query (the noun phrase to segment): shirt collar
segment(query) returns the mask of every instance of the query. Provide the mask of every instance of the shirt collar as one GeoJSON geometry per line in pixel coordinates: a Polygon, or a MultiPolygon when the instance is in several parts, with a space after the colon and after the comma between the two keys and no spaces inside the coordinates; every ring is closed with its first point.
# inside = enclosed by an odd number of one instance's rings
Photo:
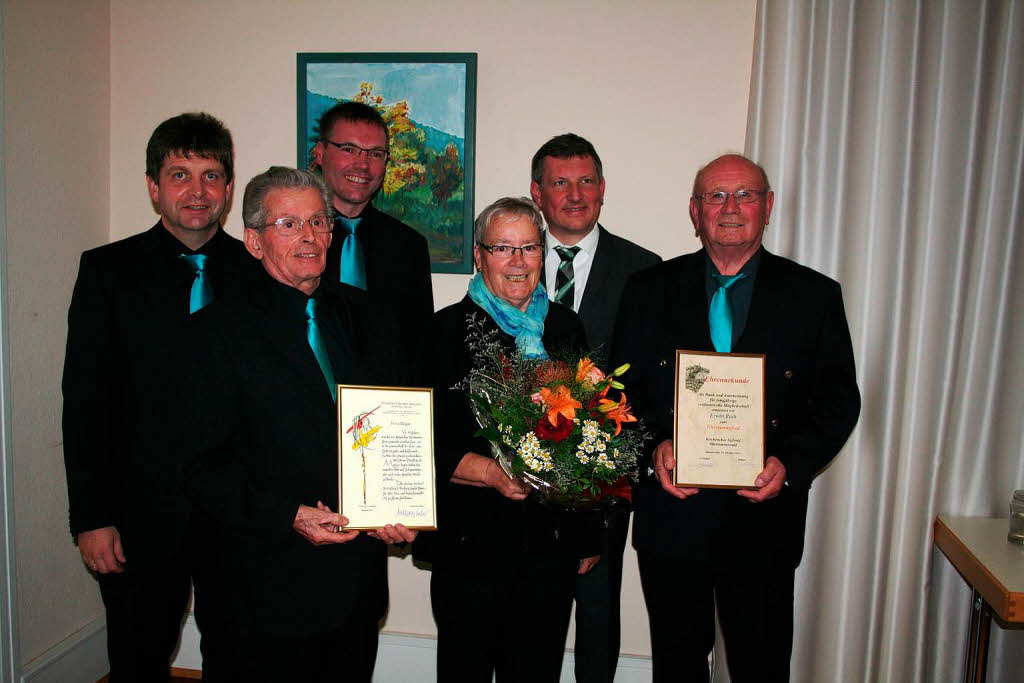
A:
{"type": "MultiPolygon", "coordinates": [[[[595,224],[594,228],[583,238],[574,245],[592,258],[598,245],[600,228],[599,224],[595,224]]],[[[546,253],[550,253],[556,246],[561,246],[565,247],[570,245],[565,245],[552,235],[550,231],[545,232],[546,253]]]]}

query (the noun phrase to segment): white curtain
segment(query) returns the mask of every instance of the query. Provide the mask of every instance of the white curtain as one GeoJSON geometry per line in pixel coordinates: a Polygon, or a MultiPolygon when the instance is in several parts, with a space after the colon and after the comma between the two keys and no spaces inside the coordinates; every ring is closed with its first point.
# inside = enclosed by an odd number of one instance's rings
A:
{"type": "MultiPolygon", "coordinates": [[[[763,0],[759,5],[746,152],[766,167],[776,193],[775,211],[765,239],[767,248],[826,273],[842,282],[864,404],[859,424],[843,452],[812,488],[805,556],[798,572],[793,677],[797,681],[953,681],[961,678],[970,602],[967,586],[932,544],[931,527],[936,513],[1006,517],[1012,490],[1024,487],[1024,247],[1021,230],[1024,219],[1024,3],[1011,0],[763,0]]],[[[1024,631],[1002,631],[993,623],[989,681],[1024,681],[1024,631]]]]}

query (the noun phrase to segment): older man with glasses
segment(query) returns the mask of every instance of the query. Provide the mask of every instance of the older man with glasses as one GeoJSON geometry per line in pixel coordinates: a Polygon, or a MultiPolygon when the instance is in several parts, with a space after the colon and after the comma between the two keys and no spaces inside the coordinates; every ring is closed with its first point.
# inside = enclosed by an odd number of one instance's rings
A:
{"type": "Polygon", "coordinates": [[[386,544],[413,540],[415,533],[398,524],[367,533],[345,530],[348,520],[337,513],[336,384],[402,385],[402,351],[397,345],[394,319],[373,307],[364,292],[323,277],[333,227],[324,183],[311,172],[274,166],[248,183],[243,200],[244,242],[248,252],[262,263],[264,273],[255,279],[245,297],[212,304],[195,317],[191,345],[206,352],[185,374],[193,406],[183,430],[187,444],[186,482],[189,495],[215,521],[209,530],[210,564],[219,598],[203,632],[204,681],[370,680],[377,649],[377,627],[387,608],[386,544]]]}
{"type": "Polygon", "coordinates": [[[762,248],[762,239],[775,200],[764,169],[740,155],[727,155],[711,162],[697,173],[688,209],[703,250],[676,258],[633,276],[626,288],[613,342],[613,364],[630,361],[630,397],[636,414],[643,416],[652,432],[652,475],[637,486],[634,539],[650,625],[655,681],[708,681],[707,657],[714,644],[716,603],[726,646],[730,676],[733,681],[788,681],[793,629],[794,575],[802,555],[809,489],[815,476],[838,454],[855,425],[860,409],[852,346],[839,283],[762,248]],[[765,355],[766,464],[747,490],[677,488],[673,483],[674,370],[676,349],[765,355]]]}

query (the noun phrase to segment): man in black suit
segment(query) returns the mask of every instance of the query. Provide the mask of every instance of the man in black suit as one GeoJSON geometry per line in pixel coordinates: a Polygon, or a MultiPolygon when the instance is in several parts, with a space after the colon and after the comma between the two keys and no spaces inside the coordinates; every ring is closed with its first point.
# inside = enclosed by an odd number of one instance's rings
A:
{"type": "Polygon", "coordinates": [[[653,433],[653,475],[637,486],[634,539],[650,624],[655,681],[708,681],[707,657],[714,643],[714,610],[717,603],[732,681],[788,681],[792,646],[794,575],[802,554],[808,496],[813,478],[838,454],[856,423],[860,407],[851,342],[839,284],[812,270],[767,252],[760,244],[774,201],[765,170],[740,155],[727,155],[714,160],[698,172],[689,206],[691,219],[704,248],[633,276],[625,289],[613,346],[614,362],[631,361],[629,394],[635,413],[643,417],[653,433]],[[676,463],[672,446],[675,349],[766,354],[766,463],[749,490],[675,488],[671,475],[676,463]],[[714,298],[723,296],[732,317],[728,325],[711,309],[722,310],[714,298]]]}
{"type": "Polygon", "coordinates": [[[183,374],[191,396],[191,411],[184,426],[186,487],[193,500],[213,518],[208,531],[211,567],[219,598],[202,634],[205,681],[370,680],[377,649],[377,628],[387,606],[386,543],[414,540],[415,533],[398,524],[365,534],[342,529],[349,521],[338,513],[336,383],[399,385],[407,368],[395,337],[393,318],[377,309],[363,291],[322,278],[331,236],[327,188],[312,172],[274,167],[250,180],[243,197],[244,244],[264,269],[254,278],[245,297],[216,301],[194,318],[190,347],[204,349],[183,374]]]}
{"type": "Polygon", "coordinates": [[[168,358],[182,348],[186,323],[192,313],[212,299],[223,297],[256,266],[239,241],[225,234],[220,225],[233,189],[233,153],[231,135],[221,122],[207,114],[182,114],[160,124],[151,135],[146,152],[146,183],[160,218],[149,231],[83,253],[69,312],[69,326],[63,382],[63,431],[70,511],[70,529],[87,567],[97,574],[106,611],[111,680],[166,680],[170,658],[178,640],[196,552],[193,542],[198,524],[180,487],[162,430],[168,415],[182,408],[165,390],[173,373],[168,358]]]}
{"type": "Polygon", "coordinates": [[[428,326],[433,312],[430,260],[426,239],[412,228],[375,208],[371,201],[383,184],[389,158],[389,130],[381,115],[371,106],[357,102],[341,102],[322,114],[318,127],[320,138],[313,150],[313,156],[331,193],[336,216],[335,238],[328,252],[326,273],[329,278],[363,289],[391,311],[398,321],[404,338],[413,338],[428,326]]]}
{"type": "MultiPolygon", "coordinates": [[[[598,223],[605,187],[601,160],[591,143],[578,135],[567,133],[548,140],[533,156],[531,171],[531,196],[543,211],[547,224],[545,262],[545,284],[551,298],[577,311],[583,322],[590,348],[606,359],[622,291],[631,273],[662,262],[659,256],[610,232],[598,223]]],[[[613,681],[620,647],[620,595],[623,555],[628,531],[629,509],[625,503],[611,506],[605,513],[605,535],[602,559],[592,571],[577,577],[575,590],[576,610],[575,672],[577,681],[613,681]]]]}

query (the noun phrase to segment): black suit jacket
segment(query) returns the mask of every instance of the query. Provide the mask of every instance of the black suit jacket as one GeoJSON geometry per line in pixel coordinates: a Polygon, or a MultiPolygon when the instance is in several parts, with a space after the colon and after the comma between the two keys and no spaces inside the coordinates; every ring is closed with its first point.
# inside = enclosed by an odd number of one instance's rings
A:
{"type": "MultiPolygon", "coordinates": [[[[357,233],[363,250],[367,281],[367,291],[390,310],[396,319],[403,339],[415,339],[428,327],[434,310],[429,253],[426,239],[411,227],[378,210],[371,204],[364,209],[357,233]]],[[[325,276],[338,283],[340,274],[340,254],[345,235],[336,229],[328,252],[325,276]]]]}
{"type": "MultiPolygon", "coordinates": [[[[306,337],[305,294],[262,273],[247,298],[213,303],[194,316],[192,345],[205,350],[189,371],[192,411],[183,436],[188,494],[216,521],[211,528],[212,562],[227,615],[245,629],[295,636],[338,628],[356,609],[372,619],[383,616],[387,603],[386,545],[363,534],[345,544],[315,547],[291,528],[300,503],[314,508],[319,500],[337,511],[337,409],[306,337]]],[[[317,292],[318,316],[338,383],[395,385],[403,383],[407,366],[396,343],[393,319],[376,311],[363,291],[322,280],[317,292]]]]}
{"type": "MultiPolygon", "coordinates": [[[[784,561],[798,564],[802,550],[808,493],[813,477],[839,453],[858,419],[860,405],[850,336],[838,283],[810,269],[765,251],[756,277],[747,324],[733,352],[766,354],[766,456],[776,456],[787,468],[787,485],[776,499],[754,505],[730,491],[705,489],[682,502],[663,492],[653,476],[637,486],[634,543],[637,549],[672,554],[704,554],[718,541],[743,543],[760,535],[782,551],[784,561]]],[[[646,421],[654,436],[652,445],[673,436],[674,350],[713,351],[709,328],[705,287],[705,259],[704,250],[681,256],[633,276],[625,290],[613,344],[613,365],[629,362],[633,365],[623,380],[635,413],[646,421]]]]}
{"type": "MultiPolygon", "coordinates": [[[[189,506],[172,476],[176,467],[166,439],[167,416],[182,409],[181,397],[168,391],[169,381],[178,374],[173,358],[183,348],[193,271],[176,254],[186,251],[159,222],[148,231],[83,253],[68,315],[68,334],[63,379],[63,430],[72,535],[107,526],[118,527],[130,569],[166,558],[177,548],[189,519],[189,506]]],[[[216,299],[228,296],[256,271],[256,262],[239,241],[219,230],[202,251],[209,255],[206,270],[216,299]]]]}
{"type": "MultiPolygon", "coordinates": [[[[473,435],[480,428],[470,409],[469,399],[464,391],[451,388],[469,374],[473,359],[466,343],[467,316],[473,314],[485,321],[486,329],[498,329],[489,315],[467,296],[461,301],[443,309],[434,315],[434,349],[431,357],[435,373],[435,467],[438,503],[438,530],[436,538],[424,537],[418,544],[417,557],[433,560],[435,566],[481,576],[489,576],[508,568],[528,553],[552,552],[581,557],[601,552],[596,547],[597,518],[584,514],[560,513],[540,505],[532,494],[524,501],[512,501],[490,488],[455,484],[449,481],[462,458],[468,451],[491,457],[491,447],[485,439],[473,435]]],[[[548,352],[586,349],[586,339],[578,317],[565,306],[551,302],[542,339],[548,352]]],[[[515,348],[514,339],[499,330],[499,340],[510,350],[515,348]]]]}
{"type": "Polygon", "coordinates": [[[616,316],[624,287],[629,276],[635,272],[657,264],[663,261],[660,256],[612,233],[599,224],[597,228],[600,232],[598,244],[578,313],[583,323],[588,341],[593,349],[600,349],[606,358],[611,344],[616,316]]]}

